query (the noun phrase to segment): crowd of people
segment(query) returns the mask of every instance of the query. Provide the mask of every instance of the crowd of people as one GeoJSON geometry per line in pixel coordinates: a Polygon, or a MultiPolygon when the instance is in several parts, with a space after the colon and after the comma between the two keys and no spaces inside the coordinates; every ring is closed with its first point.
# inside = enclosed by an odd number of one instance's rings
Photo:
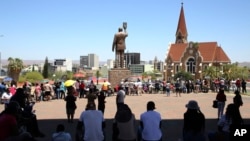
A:
{"type": "MultiPolygon", "coordinates": [[[[39,129],[36,116],[33,110],[33,106],[35,103],[45,99],[47,100],[51,100],[52,92],[57,92],[55,99],[64,99],[66,103],[66,111],[68,122],[73,123],[75,111],[77,107],[76,103],[77,97],[81,98],[82,96],[87,98],[87,104],[85,110],[82,112],[76,127],[76,140],[81,141],[101,141],[105,140],[105,132],[106,125],[104,117],[105,107],[105,99],[108,95],[108,86],[104,83],[100,91],[96,87],[92,81],[89,85],[89,92],[85,97],[81,92],[81,81],[78,81],[70,86],[63,86],[63,83],[60,83],[54,88],[48,83],[43,84],[41,88],[37,83],[34,91],[36,96],[35,101],[30,100],[30,96],[31,90],[29,84],[25,83],[22,88],[16,88],[14,94],[10,93],[11,89],[5,89],[3,95],[10,97],[3,103],[6,105],[5,110],[0,113],[0,140],[13,140],[22,141],[35,140],[36,137],[44,137],[44,135],[39,129]],[[40,89],[40,95],[35,93],[40,89]],[[96,107],[95,101],[97,98],[98,104],[96,107]],[[42,95],[42,90],[45,93],[42,95]]],[[[205,115],[202,113],[197,101],[191,99],[186,105],[187,110],[183,115],[184,119],[183,128],[183,141],[205,141],[207,135],[210,141],[224,140],[228,141],[230,137],[229,134],[233,128],[230,127],[238,127],[244,123],[239,109],[243,104],[239,89],[235,89],[235,96],[233,99],[233,103],[226,105],[226,96],[224,92],[224,86],[222,82],[219,86],[216,97],[218,110],[218,130],[205,135],[205,115]],[[227,107],[225,113],[224,110],[225,106],[227,107]]],[[[156,108],[154,101],[148,101],[145,112],[141,113],[138,127],[136,124],[136,119],[132,109],[125,103],[125,98],[129,91],[126,87],[126,82],[121,83],[116,91],[116,106],[117,110],[114,119],[112,131],[112,139],[115,141],[153,141],[161,141],[164,133],[162,133],[162,123],[161,114],[155,110],[156,108]]],[[[72,139],[70,134],[66,132],[63,124],[59,124],[56,129],[56,131],[51,137],[53,141],[58,141],[62,139],[66,141],[71,141],[72,139]]],[[[177,83],[181,83],[181,81],[177,80],[174,87],[175,87],[176,96],[182,96],[179,94],[183,91],[177,89],[182,85],[177,83]]],[[[166,94],[169,96],[168,88],[171,84],[167,82],[162,86],[166,86],[166,94]]]]}

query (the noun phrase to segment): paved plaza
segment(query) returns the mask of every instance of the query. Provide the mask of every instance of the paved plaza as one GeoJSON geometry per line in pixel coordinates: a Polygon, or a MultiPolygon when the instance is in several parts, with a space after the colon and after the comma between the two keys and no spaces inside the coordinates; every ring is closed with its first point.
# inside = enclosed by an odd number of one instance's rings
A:
{"type": "MultiPolygon", "coordinates": [[[[215,99],[216,95],[215,93],[203,93],[195,94],[182,94],[181,97],[177,97],[173,93],[169,98],[164,94],[142,94],[142,96],[126,96],[125,101],[130,107],[132,111],[135,115],[138,122],[140,114],[146,111],[146,105],[148,101],[154,101],[156,105],[156,111],[160,112],[163,120],[162,125],[163,137],[163,141],[181,141],[183,121],[183,115],[186,110],[185,106],[189,100],[197,100],[201,110],[204,114],[206,119],[206,132],[217,129],[216,123],[217,113],[217,109],[212,108],[212,101],[215,99]]],[[[85,99],[77,99],[77,108],[74,123],[68,123],[66,119],[65,108],[65,101],[61,100],[54,100],[47,102],[43,102],[37,103],[34,107],[38,120],[40,129],[47,136],[44,138],[36,138],[40,141],[49,141],[52,134],[55,130],[57,124],[62,123],[66,126],[66,131],[70,132],[74,140],[76,125],[81,113],[85,108],[87,100],[85,99]]],[[[112,122],[116,111],[115,96],[111,96],[106,98],[106,107],[104,116],[106,121],[106,141],[111,141],[112,133],[112,122]]],[[[243,107],[240,108],[241,114],[246,123],[250,123],[250,96],[244,96],[243,94],[242,98],[244,103],[243,107]]],[[[226,93],[227,97],[227,104],[232,103],[232,101],[234,94],[230,93],[226,93]]],[[[0,105],[0,110],[2,111],[4,105],[0,105]]]]}

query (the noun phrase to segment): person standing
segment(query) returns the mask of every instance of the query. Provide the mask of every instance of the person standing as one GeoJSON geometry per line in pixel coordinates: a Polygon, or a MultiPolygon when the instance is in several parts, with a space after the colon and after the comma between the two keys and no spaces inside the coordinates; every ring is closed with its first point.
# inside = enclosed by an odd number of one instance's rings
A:
{"type": "Polygon", "coordinates": [[[36,82],[35,90],[34,94],[35,92],[35,96],[36,102],[40,102],[41,98],[40,99],[41,95],[41,88],[39,84],[37,83],[36,82]]]}
{"type": "Polygon", "coordinates": [[[86,110],[81,113],[77,126],[78,133],[81,132],[82,139],[80,140],[89,141],[103,141],[104,139],[104,133],[105,123],[103,115],[101,111],[97,110],[96,111],[96,107],[95,103],[91,102],[89,102],[86,107],[86,110]]]}
{"type": "Polygon", "coordinates": [[[206,140],[205,135],[205,117],[202,112],[201,112],[199,107],[197,101],[193,100],[190,100],[186,106],[187,110],[184,114],[184,118],[183,135],[183,141],[204,141],[206,140]]]}
{"type": "Polygon", "coordinates": [[[79,98],[84,98],[85,90],[85,86],[84,81],[81,81],[79,86],[80,90],[80,94],[79,98]]]}
{"type": "Polygon", "coordinates": [[[141,114],[140,117],[140,125],[138,137],[138,140],[142,139],[144,141],[161,141],[162,139],[161,122],[161,116],[159,112],[154,111],[155,107],[155,103],[153,101],[149,101],[147,104],[147,111],[141,114]]]}
{"type": "Polygon", "coordinates": [[[169,98],[170,95],[170,89],[171,85],[169,81],[167,81],[166,86],[166,93],[169,98]]]}
{"type": "Polygon", "coordinates": [[[65,98],[66,104],[66,108],[67,118],[69,123],[73,123],[73,122],[75,111],[77,107],[75,101],[76,101],[76,97],[73,95],[75,91],[75,88],[72,86],[68,86],[70,87],[67,87],[68,94],[67,95],[65,98]]]}
{"type": "Polygon", "coordinates": [[[105,100],[106,97],[103,91],[101,91],[98,96],[98,110],[102,111],[102,112],[104,116],[105,105],[106,101],[105,100]]]}
{"type": "Polygon", "coordinates": [[[179,97],[181,97],[181,92],[180,83],[178,79],[175,84],[175,88],[176,96],[177,98],[179,93],[179,97]]]}
{"type": "Polygon", "coordinates": [[[117,110],[118,110],[120,105],[124,104],[124,100],[126,95],[123,87],[121,85],[119,88],[119,92],[118,90],[116,98],[117,110]]]}
{"type": "Polygon", "coordinates": [[[242,89],[242,93],[247,93],[246,86],[247,83],[246,82],[243,78],[241,84],[242,89]]]}
{"type": "Polygon", "coordinates": [[[220,88],[218,93],[217,94],[216,99],[218,102],[217,101],[218,107],[218,119],[220,119],[223,114],[226,100],[227,100],[226,97],[225,93],[224,92],[224,88],[220,88]]]}
{"type": "Polygon", "coordinates": [[[240,108],[239,107],[243,105],[242,96],[241,98],[240,92],[236,90],[234,93],[235,93],[235,95],[233,99],[233,103],[237,106],[236,107],[240,108]]]}

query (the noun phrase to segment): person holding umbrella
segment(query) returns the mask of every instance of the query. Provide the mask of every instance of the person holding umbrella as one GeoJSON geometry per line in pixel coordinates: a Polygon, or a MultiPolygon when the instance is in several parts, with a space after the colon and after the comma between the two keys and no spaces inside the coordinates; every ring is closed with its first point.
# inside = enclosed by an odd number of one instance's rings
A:
{"type": "Polygon", "coordinates": [[[69,123],[73,123],[73,122],[75,111],[77,107],[75,101],[76,101],[76,97],[74,95],[75,91],[76,91],[73,85],[75,83],[72,83],[72,85],[70,85],[66,83],[67,84],[66,88],[67,86],[67,96],[65,97],[66,105],[66,110],[67,118],[69,123]]]}

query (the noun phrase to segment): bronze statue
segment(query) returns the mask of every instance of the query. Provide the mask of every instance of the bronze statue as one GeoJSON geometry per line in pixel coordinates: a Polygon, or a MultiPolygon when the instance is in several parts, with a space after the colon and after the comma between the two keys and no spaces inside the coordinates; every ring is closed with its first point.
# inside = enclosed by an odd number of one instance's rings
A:
{"type": "Polygon", "coordinates": [[[124,68],[124,50],[126,49],[125,40],[128,35],[126,31],[127,25],[127,23],[125,22],[123,22],[123,29],[121,28],[118,29],[118,33],[115,34],[114,37],[112,49],[113,52],[115,50],[116,51],[115,54],[115,68],[124,68]],[[123,31],[124,28],[124,33],[123,31]]]}

